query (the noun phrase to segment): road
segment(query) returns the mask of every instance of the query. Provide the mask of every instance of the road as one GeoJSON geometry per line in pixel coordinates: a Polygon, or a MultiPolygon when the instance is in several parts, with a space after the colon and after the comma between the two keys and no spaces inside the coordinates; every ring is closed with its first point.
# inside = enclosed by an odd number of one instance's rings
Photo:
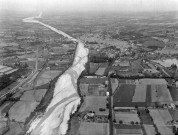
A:
{"type": "Polygon", "coordinates": [[[110,76],[108,76],[108,83],[109,97],[109,123],[110,135],[113,135],[113,117],[112,106],[113,108],[112,101],[112,92],[111,83],[110,76]]]}

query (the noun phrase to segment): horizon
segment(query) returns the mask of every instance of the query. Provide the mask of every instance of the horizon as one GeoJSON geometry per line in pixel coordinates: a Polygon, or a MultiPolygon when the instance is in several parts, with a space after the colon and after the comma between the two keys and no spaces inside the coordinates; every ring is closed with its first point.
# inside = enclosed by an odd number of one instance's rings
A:
{"type": "Polygon", "coordinates": [[[176,0],[29,0],[0,0],[0,9],[3,10],[21,11],[34,12],[41,12],[39,11],[46,12],[54,11],[67,12],[96,12],[100,13],[101,12],[121,12],[125,13],[134,12],[134,13],[141,12],[161,12],[178,11],[178,1],[176,0]]]}

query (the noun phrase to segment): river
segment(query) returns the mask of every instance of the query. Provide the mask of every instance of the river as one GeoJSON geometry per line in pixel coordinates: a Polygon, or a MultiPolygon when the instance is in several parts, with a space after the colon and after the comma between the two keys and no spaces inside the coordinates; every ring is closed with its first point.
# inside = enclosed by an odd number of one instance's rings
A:
{"type": "Polygon", "coordinates": [[[65,135],[68,129],[68,122],[70,118],[70,115],[74,113],[77,109],[81,102],[81,100],[78,94],[77,89],[77,80],[81,73],[85,68],[85,64],[87,63],[88,59],[88,53],[89,53],[88,49],[84,47],[84,45],[81,41],[70,36],[62,31],[58,30],[53,27],[34,19],[40,18],[42,16],[38,16],[36,17],[31,17],[23,19],[23,22],[26,22],[37,23],[44,26],[61,35],[77,43],[77,47],[76,47],[74,59],[72,64],[58,79],[55,86],[53,97],[50,104],[48,106],[43,116],[37,118],[32,122],[28,131],[26,132],[31,134],[32,135],[65,135]]]}

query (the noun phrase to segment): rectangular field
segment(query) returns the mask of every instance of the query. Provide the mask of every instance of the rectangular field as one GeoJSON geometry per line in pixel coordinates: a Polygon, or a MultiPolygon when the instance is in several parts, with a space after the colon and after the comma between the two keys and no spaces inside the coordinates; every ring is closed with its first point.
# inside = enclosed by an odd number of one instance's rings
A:
{"type": "Polygon", "coordinates": [[[152,102],[157,102],[158,100],[156,89],[156,85],[152,84],[154,85],[151,85],[151,94],[152,102]]]}
{"type": "Polygon", "coordinates": [[[143,125],[147,135],[156,135],[156,132],[154,127],[152,126],[154,125],[144,125],[146,124],[143,125]]]}
{"type": "Polygon", "coordinates": [[[168,102],[173,101],[169,91],[167,87],[167,85],[156,85],[157,94],[158,98],[158,102],[168,102]]]}
{"type": "Polygon", "coordinates": [[[132,98],[134,94],[135,89],[135,85],[127,84],[122,84],[115,92],[113,97],[114,99],[114,103],[119,102],[132,102],[132,98]]]}
{"type": "Polygon", "coordinates": [[[176,120],[174,121],[178,120],[178,111],[174,110],[169,110],[170,116],[171,114],[172,119],[176,120]]]}
{"type": "Polygon", "coordinates": [[[80,108],[79,112],[80,110],[80,112],[89,111],[94,111],[96,115],[108,115],[109,110],[106,108],[106,97],[104,96],[87,96],[85,97],[84,98],[84,102],[80,108]],[[105,109],[105,111],[99,111],[99,108],[105,109]]]}
{"type": "Polygon", "coordinates": [[[115,112],[115,119],[118,124],[120,120],[122,120],[124,124],[131,124],[131,120],[132,121],[140,123],[140,119],[138,117],[137,113],[131,112],[115,112]]]}
{"type": "Polygon", "coordinates": [[[174,135],[172,128],[172,125],[171,127],[165,126],[156,126],[158,127],[158,131],[159,131],[161,135],[174,135]]]}
{"type": "Polygon", "coordinates": [[[171,87],[170,89],[169,87],[169,91],[171,95],[173,100],[176,101],[178,101],[178,91],[175,87],[171,87]]]}
{"type": "Polygon", "coordinates": [[[106,123],[95,123],[81,122],[77,135],[109,135],[109,125],[106,123]]]}
{"type": "Polygon", "coordinates": [[[121,107],[133,107],[137,106],[141,107],[150,106],[151,102],[151,85],[141,85],[125,84],[121,84],[116,90],[114,93],[113,100],[114,106],[121,107]],[[138,90],[135,90],[136,89],[138,90]]]}
{"type": "Polygon", "coordinates": [[[149,125],[153,125],[153,122],[149,113],[148,113],[143,109],[139,109],[140,114],[140,118],[143,124],[149,125]]]}
{"type": "Polygon", "coordinates": [[[145,102],[146,96],[146,90],[147,86],[145,85],[136,85],[135,91],[132,102],[145,102]]]}
{"type": "Polygon", "coordinates": [[[167,109],[159,109],[159,111],[158,109],[159,113],[163,120],[165,124],[166,124],[171,121],[173,120],[171,116],[171,115],[167,109]]]}
{"type": "Polygon", "coordinates": [[[152,98],[151,100],[151,85],[147,85],[146,94],[146,99],[145,103],[146,101],[146,106],[150,106],[152,98]]]}
{"type": "Polygon", "coordinates": [[[165,125],[164,121],[159,112],[157,109],[149,109],[151,117],[152,117],[155,124],[158,125],[165,125]]]}

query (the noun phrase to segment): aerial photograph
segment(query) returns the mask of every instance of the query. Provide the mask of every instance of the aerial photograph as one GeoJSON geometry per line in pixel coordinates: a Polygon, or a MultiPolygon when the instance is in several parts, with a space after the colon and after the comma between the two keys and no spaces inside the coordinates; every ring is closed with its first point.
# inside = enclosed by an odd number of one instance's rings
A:
{"type": "Polygon", "coordinates": [[[178,135],[178,0],[0,0],[0,135],[178,135]]]}

